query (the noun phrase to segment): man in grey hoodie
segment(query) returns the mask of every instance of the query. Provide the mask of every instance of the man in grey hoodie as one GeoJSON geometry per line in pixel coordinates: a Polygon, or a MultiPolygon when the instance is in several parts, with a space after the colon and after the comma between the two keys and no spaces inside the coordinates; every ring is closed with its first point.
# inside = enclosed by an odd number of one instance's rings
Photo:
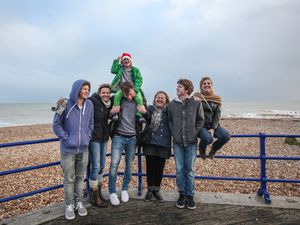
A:
{"type": "Polygon", "coordinates": [[[169,105],[168,110],[169,126],[173,139],[173,145],[174,157],[176,165],[176,183],[180,196],[176,203],[177,208],[184,208],[186,204],[189,209],[195,209],[196,205],[193,199],[194,183],[194,169],[197,153],[196,154],[197,146],[197,135],[204,124],[204,115],[202,105],[200,101],[195,101],[194,97],[190,97],[194,87],[191,81],[186,79],[180,79],[177,83],[177,97],[169,105]]]}
{"type": "Polygon", "coordinates": [[[63,169],[64,179],[64,199],[66,207],[65,214],[66,219],[71,220],[75,218],[74,208],[76,209],[79,215],[83,216],[87,215],[87,211],[82,202],[82,191],[84,175],[85,175],[88,161],[88,146],[92,136],[94,121],[94,116],[93,115],[94,111],[92,102],[88,98],[90,90],[90,82],[83,80],[78,80],[74,82],[71,91],[70,96],[67,102],[66,107],[63,113],[55,113],[53,123],[53,130],[60,140],[61,164],[63,169]]]}

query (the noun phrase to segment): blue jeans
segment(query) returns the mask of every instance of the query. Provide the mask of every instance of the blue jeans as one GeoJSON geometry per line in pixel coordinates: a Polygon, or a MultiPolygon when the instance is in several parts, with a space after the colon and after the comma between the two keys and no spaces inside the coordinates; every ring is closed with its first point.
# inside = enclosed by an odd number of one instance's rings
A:
{"type": "Polygon", "coordinates": [[[64,181],[63,180],[64,188],[64,197],[65,205],[75,204],[75,207],[79,201],[82,201],[82,194],[84,175],[85,175],[88,161],[88,149],[85,149],[87,150],[80,154],[74,154],[68,153],[61,151],[61,165],[63,169],[64,181]]]}
{"type": "MultiPolygon", "coordinates": [[[[225,129],[221,127],[217,127],[214,132],[214,137],[218,139],[213,143],[212,148],[212,149],[216,151],[218,150],[230,140],[231,136],[229,132],[225,129]]],[[[199,133],[199,136],[201,140],[199,145],[199,149],[202,150],[206,150],[207,146],[213,142],[213,138],[211,134],[207,129],[207,128],[202,127],[199,133]]]]}
{"type": "Polygon", "coordinates": [[[94,181],[98,181],[97,180],[101,183],[105,166],[106,158],[107,142],[95,141],[90,141],[89,146],[89,150],[90,170],[90,175],[89,179],[94,181]]]}
{"type": "Polygon", "coordinates": [[[186,147],[184,147],[174,143],[173,145],[174,155],[176,166],[176,182],[179,193],[185,195],[194,195],[193,191],[195,187],[194,176],[194,168],[195,166],[197,145],[195,144],[190,145],[186,147]]]}
{"type": "Polygon", "coordinates": [[[125,151],[125,170],[123,179],[122,190],[128,190],[128,186],[131,180],[132,174],[132,167],[135,154],[136,146],[136,136],[130,137],[125,137],[117,135],[113,137],[112,142],[111,157],[111,161],[109,173],[109,192],[112,193],[116,193],[116,184],[118,167],[122,156],[123,150],[125,151]]]}

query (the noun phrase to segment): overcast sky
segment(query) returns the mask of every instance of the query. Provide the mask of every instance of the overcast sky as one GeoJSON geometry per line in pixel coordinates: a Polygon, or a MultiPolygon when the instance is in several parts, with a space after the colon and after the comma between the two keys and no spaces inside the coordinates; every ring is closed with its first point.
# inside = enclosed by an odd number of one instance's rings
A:
{"type": "Polygon", "coordinates": [[[110,72],[112,60],[123,52],[128,52],[132,54],[134,65],[139,68],[144,78],[143,89],[148,99],[152,99],[155,92],[159,90],[166,90],[171,97],[175,96],[176,81],[180,78],[187,78],[192,80],[197,91],[201,77],[207,75],[213,78],[215,91],[223,97],[225,101],[275,101],[300,100],[300,1],[296,0],[117,0],[110,1],[74,0],[0,0],[0,102],[52,102],[59,97],[68,96],[73,81],[80,78],[88,80],[92,83],[92,91],[96,90],[99,84],[112,82],[113,76],[110,72]]]}

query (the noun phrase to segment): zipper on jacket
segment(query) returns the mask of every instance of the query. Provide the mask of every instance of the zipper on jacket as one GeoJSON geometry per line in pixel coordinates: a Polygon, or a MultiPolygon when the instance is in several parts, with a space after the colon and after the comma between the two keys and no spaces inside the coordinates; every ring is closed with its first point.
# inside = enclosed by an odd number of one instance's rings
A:
{"type": "Polygon", "coordinates": [[[80,118],[79,123],[79,142],[78,149],[77,150],[79,154],[79,152],[81,141],[81,129],[82,117],[82,113],[80,108],[79,113],[80,111],[80,115],[79,120],[80,118]]]}

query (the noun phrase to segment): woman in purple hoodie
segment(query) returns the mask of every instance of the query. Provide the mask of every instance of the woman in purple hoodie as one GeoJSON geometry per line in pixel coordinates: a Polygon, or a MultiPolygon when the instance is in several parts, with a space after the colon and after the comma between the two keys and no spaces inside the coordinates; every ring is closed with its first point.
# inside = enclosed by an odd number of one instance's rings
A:
{"type": "Polygon", "coordinates": [[[61,164],[64,176],[64,199],[66,207],[65,214],[66,219],[71,220],[75,218],[74,208],[76,209],[79,215],[83,216],[87,215],[87,210],[83,205],[81,200],[84,175],[85,175],[88,161],[88,147],[92,134],[94,122],[93,117],[94,110],[92,102],[88,98],[90,90],[90,83],[85,80],[76,80],[72,86],[71,92],[65,108],[62,114],[56,113],[55,114],[53,122],[53,130],[60,140],[61,164]]]}

